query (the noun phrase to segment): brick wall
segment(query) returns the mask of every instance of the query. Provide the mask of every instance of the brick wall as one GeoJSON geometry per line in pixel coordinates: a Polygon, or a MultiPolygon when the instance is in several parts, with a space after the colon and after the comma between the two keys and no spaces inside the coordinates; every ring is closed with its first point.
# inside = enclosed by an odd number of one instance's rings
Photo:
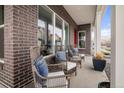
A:
{"type": "Polygon", "coordinates": [[[23,87],[32,81],[32,74],[30,58],[30,50],[29,52],[30,46],[33,46],[37,44],[37,27],[38,11],[38,7],[36,6],[5,6],[5,26],[4,41],[5,39],[4,46],[5,50],[4,51],[5,55],[4,53],[5,59],[4,57],[5,62],[3,71],[0,71],[0,80],[11,87],[23,87]]]}
{"type": "Polygon", "coordinates": [[[12,40],[13,34],[13,24],[12,26],[13,22],[13,14],[12,10],[13,12],[13,7],[11,6],[4,6],[4,20],[5,18],[4,23],[5,27],[4,28],[4,61],[5,61],[4,65],[3,70],[0,70],[0,81],[4,82],[6,84],[11,87],[14,87],[14,80],[13,82],[14,78],[14,73],[13,75],[14,71],[13,69],[14,64],[13,51],[13,38],[12,40]]]}
{"type": "MultiPolygon", "coordinates": [[[[91,25],[90,24],[87,24],[83,25],[79,25],[78,27],[78,31],[86,31],[86,48],[84,49],[79,49],[79,52],[82,53],[87,54],[91,54],[91,25]]],[[[77,39],[78,37],[78,32],[77,34],[77,39]]],[[[78,42],[78,41],[77,40],[77,42],[78,42]]]]}
{"type": "Polygon", "coordinates": [[[37,45],[37,27],[38,11],[37,6],[13,6],[13,18],[14,16],[13,25],[13,42],[14,44],[13,46],[14,50],[13,48],[14,55],[13,53],[14,59],[14,74],[15,72],[14,77],[14,82],[16,87],[22,87],[31,82],[32,80],[32,74],[30,58],[30,52],[29,50],[31,46],[37,45]]]}

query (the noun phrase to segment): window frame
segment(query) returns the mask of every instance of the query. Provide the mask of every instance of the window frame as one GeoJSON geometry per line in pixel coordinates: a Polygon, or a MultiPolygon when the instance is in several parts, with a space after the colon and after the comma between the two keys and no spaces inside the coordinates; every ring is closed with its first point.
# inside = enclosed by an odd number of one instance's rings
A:
{"type": "MultiPolygon", "coordinates": [[[[48,6],[46,5],[42,5],[44,6],[50,10],[52,12],[53,16],[52,18],[53,22],[52,25],[53,23],[53,36],[54,34],[53,39],[53,54],[54,54],[56,50],[54,49],[56,49],[55,46],[55,33],[56,29],[55,31],[56,27],[56,16],[62,20],[62,44],[65,44],[63,43],[64,41],[64,36],[65,38],[64,34],[64,31],[65,27],[64,29],[66,23],[68,26],[68,45],[70,41],[69,42],[70,38],[70,33],[69,29],[70,27],[68,22],[66,21],[60,16],[55,12],[48,6]]],[[[39,20],[39,17],[38,18],[39,20]]],[[[65,47],[65,46],[64,45],[64,47],[65,47]]]]}
{"type": "Polygon", "coordinates": [[[78,31],[78,49],[86,49],[86,31],[78,31]],[[80,48],[79,45],[79,41],[82,39],[79,39],[79,33],[84,33],[85,35],[85,47],[84,48],[80,48]]]}
{"type": "MultiPolygon", "coordinates": [[[[40,6],[39,4],[38,9],[39,7],[38,12],[38,21],[37,22],[40,20],[42,20],[45,24],[45,28],[47,29],[45,33],[45,43],[44,41],[45,45],[49,43],[48,42],[49,37],[48,39],[49,30],[48,32],[49,28],[49,23],[45,20],[40,19],[39,14],[41,12],[39,11],[41,6],[42,8],[46,9],[44,10],[50,13],[51,15],[52,23],[51,21],[52,25],[51,23],[53,29],[54,25],[53,24],[53,18],[54,14],[49,8],[44,5],[42,5],[40,6]],[[48,24],[47,25],[47,23],[48,23],[48,24]]],[[[52,49],[51,47],[52,51],[51,53],[50,51],[50,54],[54,52],[54,47],[53,49],[54,46],[52,41],[52,49]]],[[[52,29],[52,32],[54,38],[54,33],[52,29]]],[[[39,28],[39,23],[38,26],[39,28]]],[[[53,38],[51,39],[53,40],[53,38]]],[[[38,30],[39,30],[39,29],[38,28],[38,30]]],[[[37,44],[38,46],[38,43],[37,44]]]]}
{"type": "MultiPolygon", "coordinates": [[[[59,16],[56,14],[55,15],[55,33],[56,31],[57,26],[56,23],[56,19],[58,18],[60,22],[61,20],[62,30],[61,28],[62,32],[62,42],[63,42],[63,34],[64,36],[63,30],[64,32],[63,27],[63,19],[59,16]]],[[[63,43],[62,43],[62,44],[63,44],[63,43]]]]}
{"type": "MultiPolygon", "coordinates": [[[[56,23],[56,19],[55,21],[56,16],[57,16],[63,21],[62,24],[63,24],[62,28],[64,31],[65,24],[69,25],[68,26],[68,45],[70,41],[69,42],[70,38],[70,33],[69,29],[70,31],[70,27],[69,23],[60,16],[49,7],[50,6],[44,5],[45,6],[52,12],[53,12],[53,29],[54,29],[56,25],[55,24],[57,23],[54,24],[54,20],[56,23]],[[54,18],[54,17],[55,17],[55,18],[54,18]]],[[[64,32],[63,30],[62,34],[64,32]]],[[[63,40],[63,42],[64,42],[64,41],[63,40]]]]}
{"type": "MultiPolygon", "coordinates": [[[[65,32],[65,26],[68,26],[68,32],[67,43],[67,48],[69,45],[69,39],[70,41],[69,36],[70,36],[69,33],[69,25],[65,20],[64,22],[63,26],[64,24],[63,30],[63,34],[64,38],[63,36],[64,40],[63,38],[63,44],[65,44],[64,39],[66,38],[65,35],[66,37],[65,32]]],[[[64,46],[64,50],[66,47],[66,46],[64,46]]]]}

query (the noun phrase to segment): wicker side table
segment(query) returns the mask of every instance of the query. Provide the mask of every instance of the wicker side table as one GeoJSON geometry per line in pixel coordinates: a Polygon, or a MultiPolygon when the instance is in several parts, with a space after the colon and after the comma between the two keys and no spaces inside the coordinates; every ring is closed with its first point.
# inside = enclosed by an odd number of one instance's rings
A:
{"type": "Polygon", "coordinates": [[[76,77],[77,73],[77,64],[69,61],[67,63],[66,69],[64,69],[64,73],[67,75],[73,76],[72,75],[74,72],[76,77]]]}
{"type": "Polygon", "coordinates": [[[81,59],[85,60],[85,55],[84,54],[80,54],[81,59]]]}
{"type": "Polygon", "coordinates": [[[74,57],[70,59],[71,62],[75,62],[78,66],[79,63],[81,69],[82,67],[81,58],[77,56],[78,57],[74,57]]]}

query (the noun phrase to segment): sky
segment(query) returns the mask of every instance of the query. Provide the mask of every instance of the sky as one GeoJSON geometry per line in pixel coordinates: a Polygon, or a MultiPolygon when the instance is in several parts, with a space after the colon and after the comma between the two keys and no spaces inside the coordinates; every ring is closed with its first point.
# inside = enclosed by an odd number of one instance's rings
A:
{"type": "Polygon", "coordinates": [[[104,15],[102,19],[101,26],[101,35],[102,39],[107,39],[111,37],[111,26],[110,28],[111,24],[110,26],[111,20],[111,6],[107,6],[107,8],[104,15]]]}

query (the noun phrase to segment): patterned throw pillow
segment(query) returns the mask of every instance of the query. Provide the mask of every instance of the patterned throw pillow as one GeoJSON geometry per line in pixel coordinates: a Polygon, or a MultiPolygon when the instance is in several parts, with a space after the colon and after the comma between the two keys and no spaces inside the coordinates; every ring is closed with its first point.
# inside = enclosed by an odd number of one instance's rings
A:
{"type": "Polygon", "coordinates": [[[78,55],[78,48],[74,48],[72,49],[73,53],[73,57],[74,56],[78,55]]]}
{"type": "Polygon", "coordinates": [[[48,67],[46,62],[42,56],[41,56],[36,59],[34,64],[38,72],[41,76],[47,77],[48,75],[48,67]]]}
{"type": "Polygon", "coordinates": [[[57,51],[55,55],[55,57],[56,61],[61,62],[65,62],[67,60],[66,57],[66,52],[64,51],[57,51]]]}

